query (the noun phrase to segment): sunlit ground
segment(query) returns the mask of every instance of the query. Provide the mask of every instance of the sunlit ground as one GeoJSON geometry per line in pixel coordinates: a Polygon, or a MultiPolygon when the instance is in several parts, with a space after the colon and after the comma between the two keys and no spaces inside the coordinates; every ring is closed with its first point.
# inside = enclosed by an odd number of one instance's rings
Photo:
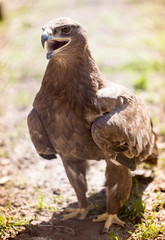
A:
{"type": "MultiPolygon", "coordinates": [[[[7,1],[3,0],[2,3],[4,17],[0,24],[0,30],[1,34],[0,43],[0,156],[1,164],[0,187],[2,191],[1,202],[2,209],[5,204],[3,198],[5,199],[4,188],[13,181],[16,188],[20,184],[15,184],[16,179],[27,184],[29,183],[33,186],[49,188],[51,183],[44,187],[44,182],[36,172],[44,171],[46,165],[50,173],[54,163],[45,163],[41,159],[37,157],[29,137],[26,122],[26,117],[31,108],[34,97],[40,86],[41,82],[47,63],[45,50],[42,48],[40,40],[42,26],[53,18],[66,16],[74,19],[79,22],[87,29],[89,38],[89,43],[92,53],[98,64],[104,76],[107,80],[116,82],[134,90],[146,103],[151,115],[154,124],[154,128],[159,137],[158,146],[160,151],[160,155],[158,167],[165,170],[165,69],[165,26],[164,22],[165,12],[165,1],[143,0],[120,0],[79,1],[74,0],[66,1],[38,0],[34,1],[28,0],[11,0],[7,1]]],[[[62,186],[63,176],[60,176],[56,185],[52,187],[54,190],[58,189],[62,186]]],[[[61,164],[60,169],[54,176],[58,176],[59,172],[64,171],[61,164]]],[[[98,167],[101,173],[104,169],[104,165],[98,167]]],[[[91,184],[96,181],[91,179],[91,184]]]]}

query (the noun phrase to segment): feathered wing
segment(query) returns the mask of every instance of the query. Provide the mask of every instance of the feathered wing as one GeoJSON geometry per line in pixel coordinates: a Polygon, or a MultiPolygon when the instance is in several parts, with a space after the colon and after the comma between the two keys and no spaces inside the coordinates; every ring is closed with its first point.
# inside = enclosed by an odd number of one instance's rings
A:
{"type": "Polygon", "coordinates": [[[104,151],[105,155],[110,157],[114,159],[133,170],[136,168],[136,163],[142,161],[146,159],[154,153],[156,157],[157,156],[155,139],[155,135],[152,129],[151,121],[148,113],[142,101],[135,96],[134,93],[119,85],[111,83],[108,87],[100,89],[98,92],[98,103],[103,111],[102,115],[93,122],[91,132],[92,132],[92,136],[96,144],[104,151]]]}
{"type": "Polygon", "coordinates": [[[32,109],[32,110],[28,116],[28,117],[27,121],[30,134],[31,139],[39,155],[44,158],[49,160],[50,159],[56,158],[56,152],[53,147],[46,133],[42,123],[35,109],[32,109]]]}

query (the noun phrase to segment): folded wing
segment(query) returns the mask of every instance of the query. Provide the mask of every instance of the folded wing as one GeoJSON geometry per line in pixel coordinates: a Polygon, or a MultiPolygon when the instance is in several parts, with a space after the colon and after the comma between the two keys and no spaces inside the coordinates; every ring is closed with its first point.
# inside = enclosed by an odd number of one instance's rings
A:
{"type": "Polygon", "coordinates": [[[32,110],[28,116],[28,120],[27,118],[29,130],[31,139],[39,155],[44,158],[49,160],[55,158],[56,158],[56,152],[53,147],[47,135],[43,125],[35,109],[32,109],[32,110]]]}
{"type": "Polygon", "coordinates": [[[92,127],[92,136],[95,142],[104,152],[108,156],[114,159],[133,170],[136,168],[136,163],[145,160],[155,152],[155,156],[157,156],[157,150],[155,141],[156,139],[155,135],[153,131],[151,121],[147,110],[144,105],[142,101],[135,96],[132,92],[118,85],[112,83],[106,88],[99,90],[98,95],[98,103],[103,111],[102,115],[93,122],[92,127]]]}

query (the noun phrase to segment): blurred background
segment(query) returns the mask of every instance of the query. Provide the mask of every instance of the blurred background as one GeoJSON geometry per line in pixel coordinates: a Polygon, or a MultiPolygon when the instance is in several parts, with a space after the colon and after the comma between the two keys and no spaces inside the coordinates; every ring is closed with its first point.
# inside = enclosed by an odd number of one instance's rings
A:
{"type": "MultiPolygon", "coordinates": [[[[5,188],[6,184],[12,189],[23,184],[27,186],[40,186],[55,190],[50,181],[50,176],[55,178],[63,170],[59,161],[59,170],[53,168],[54,162],[49,163],[41,159],[37,156],[30,140],[26,122],[26,118],[32,106],[33,100],[40,86],[45,69],[48,62],[46,58],[46,51],[42,48],[40,39],[43,25],[52,19],[65,16],[70,17],[79,22],[87,29],[90,48],[95,59],[98,64],[100,69],[107,80],[119,83],[135,91],[146,103],[151,115],[154,124],[154,128],[159,137],[158,145],[160,152],[160,165],[162,169],[165,168],[165,154],[164,150],[165,146],[165,0],[66,0],[60,1],[54,0],[0,0],[0,167],[1,205],[4,206],[5,196],[5,188]],[[44,173],[46,177],[40,178],[45,168],[48,169],[44,173]],[[52,167],[55,173],[50,172],[52,167]]],[[[61,185],[60,179],[66,178],[62,175],[56,184],[56,190],[61,185]]],[[[16,198],[14,195],[10,198],[16,198]]]]}

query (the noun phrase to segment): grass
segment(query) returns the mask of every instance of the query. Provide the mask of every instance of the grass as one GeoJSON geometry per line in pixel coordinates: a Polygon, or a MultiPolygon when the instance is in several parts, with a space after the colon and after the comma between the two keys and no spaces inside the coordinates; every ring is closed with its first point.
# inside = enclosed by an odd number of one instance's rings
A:
{"type": "Polygon", "coordinates": [[[147,90],[147,77],[144,75],[143,75],[135,81],[133,85],[134,89],[137,90],[147,90]]]}
{"type": "Polygon", "coordinates": [[[0,158],[7,158],[9,156],[9,152],[5,149],[1,148],[3,149],[0,149],[0,158]]]}
{"type": "Polygon", "coordinates": [[[58,197],[52,196],[53,201],[56,207],[55,208],[57,211],[58,209],[62,203],[63,201],[63,197],[61,193],[58,197]]]}
{"type": "Polygon", "coordinates": [[[20,230],[25,227],[28,227],[29,225],[33,220],[33,218],[32,217],[28,217],[28,219],[25,217],[20,217],[19,212],[20,211],[14,211],[16,210],[13,206],[13,202],[9,193],[8,194],[6,202],[6,203],[3,208],[2,206],[0,209],[0,237],[2,237],[2,239],[8,239],[8,237],[12,237],[16,235],[19,231],[20,230]]]}
{"type": "Polygon", "coordinates": [[[145,208],[145,203],[142,199],[142,194],[143,193],[139,192],[139,186],[138,182],[135,177],[134,179],[135,187],[135,191],[132,191],[130,196],[128,200],[124,203],[123,207],[120,209],[119,213],[119,217],[124,218],[128,217],[127,218],[133,223],[136,223],[140,221],[140,220],[143,215],[145,208]]]}
{"type": "Polygon", "coordinates": [[[36,199],[37,200],[36,203],[36,209],[39,210],[43,211],[44,210],[49,208],[49,205],[47,203],[45,199],[46,195],[42,193],[38,193],[40,194],[37,194],[36,199]]]}
{"type": "Polygon", "coordinates": [[[159,221],[155,222],[155,210],[152,215],[153,216],[146,215],[148,216],[144,215],[143,221],[145,221],[141,223],[136,225],[137,229],[135,232],[135,234],[138,238],[138,239],[142,240],[155,239],[159,234],[165,230],[165,225],[163,224],[159,224],[159,221]]]}
{"type": "MultiPolygon", "coordinates": [[[[129,231],[127,232],[136,237],[134,238],[140,240],[154,239],[161,233],[165,230],[165,224],[159,223],[155,218],[155,213],[159,211],[161,210],[159,209],[165,208],[165,203],[163,194],[159,192],[156,196],[155,202],[153,204],[153,210],[151,215],[149,215],[145,209],[146,203],[141,198],[142,192],[141,194],[138,190],[138,183],[136,179],[135,177],[136,190],[135,193],[132,193],[130,198],[125,203],[119,213],[121,218],[122,217],[126,217],[134,224],[134,228],[136,229],[134,233],[129,231]]],[[[110,239],[114,239],[116,238],[112,238],[110,239]]]]}
{"type": "Polygon", "coordinates": [[[104,207],[105,209],[105,204],[104,199],[99,196],[98,197],[98,193],[93,193],[89,196],[88,200],[89,206],[92,206],[90,207],[94,210],[92,210],[92,214],[97,215],[98,215],[104,212],[105,211],[104,207]]]}
{"type": "Polygon", "coordinates": [[[21,218],[14,215],[14,216],[11,215],[4,212],[4,211],[1,207],[0,212],[0,236],[3,237],[4,240],[6,236],[10,236],[17,233],[19,229],[28,225],[32,222],[32,219],[28,220],[24,219],[26,218],[21,218]]]}
{"type": "Polygon", "coordinates": [[[155,208],[155,211],[159,211],[161,209],[165,209],[165,199],[163,194],[159,192],[156,197],[156,199],[153,205],[153,211],[155,208]]]}
{"type": "Polygon", "coordinates": [[[52,196],[47,195],[41,191],[41,189],[36,188],[34,192],[35,197],[36,199],[36,203],[35,205],[37,212],[43,211],[47,211],[52,212],[58,211],[59,208],[63,201],[63,198],[61,194],[58,196],[57,197],[53,195],[54,196],[50,195],[52,196]]]}
{"type": "Polygon", "coordinates": [[[161,135],[165,136],[165,126],[162,126],[160,129],[160,131],[161,135]]]}
{"type": "Polygon", "coordinates": [[[26,107],[30,104],[31,100],[31,99],[28,93],[24,91],[19,91],[17,94],[17,95],[14,100],[15,105],[19,107],[26,107]]]}
{"type": "MultiPolygon", "coordinates": [[[[165,106],[164,83],[165,70],[164,61],[164,49],[165,35],[163,19],[161,15],[157,18],[159,7],[163,10],[161,5],[157,2],[147,1],[128,0],[128,2],[139,3],[138,11],[141,15],[131,17],[129,27],[122,21],[122,17],[120,5],[109,13],[109,9],[103,4],[104,9],[96,10],[94,4],[93,17],[89,19],[85,17],[86,25],[80,19],[76,19],[93,31],[88,32],[97,44],[93,49],[98,61],[101,65],[101,69],[109,80],[112,75],[112,80],[127,86],[127,81],[121,79],[125,76],[130,78],[128,85],[132,87],[138,92],[144,92],[149,96],[154,97],[150,99],[154,106],[156,99],[155,95],[159,97],[157,107],[162,104],[165,106]],[[130,37],[137,34],[138,43],[130,37]],[[142,39],[138,34],[141,30],[144,33],[142,39]],[[118,60],[122,59],[123,55],[128,55],[123,62],[118,60]],[[160,78],[160,83],[156,81],[158,75],[160,78]],[[152,5],[152,8],[145,9],[145,7],[152,5]],[[156,83],[159,88],[156,91],[156,83]],[[129,57],[131,50],[131,58],[129,57]],[[120,51],[120,56],[117,55],[120,51]],[[140,13],[142,7],[143,11],[140,13]],[[146,11],[144,16],[144,9],[146,11]]],[[[24,7],[24,2],[13,8],[7,16],[6,21],[2,22],[0,26],[6,45],[1,44],[0,70],[1,74],[0,89],[0,115],[4,114],[3,110],[5,105],[12,105],[16,108],[25,108],[29,105],[31,92],[27,81],[27,87],[23,84],[20,92],[21,83],[26,79],[35,79],[41,81],[46,63],[45,56],[40,45],[40,29],[42,24],[49,20],[47,14],[49,11],[49,18],[55,16],[64,15],[65,11],[65,4],[61,2],[55,4],[50,9],[51,1],[42,1],[38,2],[29,1],[24,7]],[[10,97],[10,90],[15,91],[14,97],[10,97]]],[[[144,217],[145,205],[141,198],[141,194],[137,193],[132,195],[120,211],[120,217],[126,217],[132,222],[136,223],[138,228],[136,234],[141,239],[154,238],[158,232],[163,230],[163,227],[155,225],[155,215],[144,217]],[[141,218],[144,222],[137,224],[141,218]]],[[[35,193],[36,201],[36,209],[38,212],[47,211],[53,212],[58,210],[63,200],[61,195],[57,196],[51,196],[39,191],[35,193]]],[[[17,231],[17,229],[27,223],[26,219],[6,214],[0,211],[0,232],[8,233],[17,231]]],[[[9,133],[5,133],[11,140],[10,153],[6,152],[2,147],[0,151],[0,157],[4,158],[14,154],[14,148],[21,133],[24,129],[25,123],[20,121],[9,133]]],[[[89,199],[89,203],[95,207],[95,214],[102,213],[105,206],[103,198],[97,198],[94,193],[89,199]]],[[[158,193],[154,205],[156,212],[163,208],[165,204],[162,194],[158,193]]],[[[76,10],[79,16],[84,15],[85,6],[88,11],[88,1],[85,2],[81,1],[76,4],[76,10]]],[[[159,133],[165,137],[165,129],[163,124],[158,119],[155,123],[159,128],[159,133]]],[[[109,232],[108,239],[120,239],[118,233],[109,232]]],[[[165,158],[162,156],[162,166],[165,166],[165,158]]],[[[127,19],[127,15],[123,15],[123,20],[127,19]]],[[[7,205],[5,209],[7,213],[9,208],[7,205]]],[[[70,7],[74,8],[74,4],[70,7]]],[[[69,7],[68,11],[72,11],[69,7]]],[[[9,205],[13,204],[9,201],[9,205]]]]}
{"type": "Polygon", "coordinates": [[[144,201],[141,200],[141,196],[137,196],[132,194],[130,198],[125,202],[124,206],[120,209],[119,214],[119,216],[122,218],[126,218],[126,216],[129,220],[130,221],[134,223],[140,220],[143,215],[144,209],[145,209],[145,205],[144,201]]]}
{"type": "Polygon", "coordinates": [[[165,157],[162,157],[160,160],[160,165],[162,169],[165,168],[165,157]]]}
{"type": "Polygon", "coordinates": [[[119,237],[118,230],[121,228],[119,228],[115,231],[117,232],[109,231],[107,233],[107,239],[114,240],[121,240],[123,239],[119,237]]]}

